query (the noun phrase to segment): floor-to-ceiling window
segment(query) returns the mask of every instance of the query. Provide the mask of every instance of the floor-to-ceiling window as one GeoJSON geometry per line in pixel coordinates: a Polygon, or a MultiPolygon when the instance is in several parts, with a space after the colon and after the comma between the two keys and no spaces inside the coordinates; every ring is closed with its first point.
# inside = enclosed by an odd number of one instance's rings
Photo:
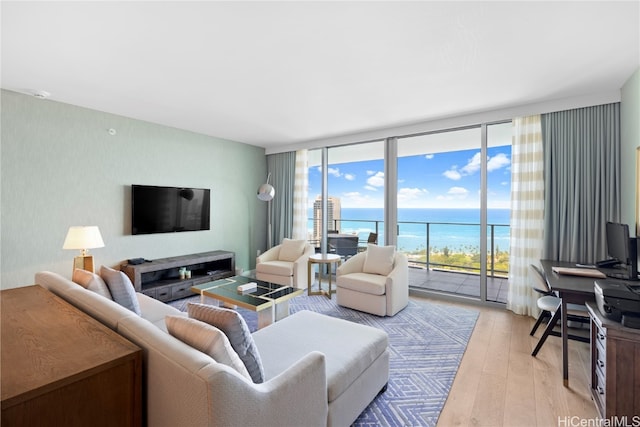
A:
{"type": "MultiPolygon", "coordinates": [[[[377,244],[384,244],[385,199],[395,198],[397,209],[396,247],[408,255],[410,262],[410,286],[429,290],[499,302],[506,302],[509,249],[509,213],[510,191],[511,123],[505,122],[417,135],[403,136],[391,139],[309,151],[309,239],[320,243],[323,231],[322,212],[323,154],[325,149],[327,232],[345,239],[354,234],[362,247],[371,233],[377,235],[377,244]],[[397,162],[397,188],[385,189],[385,152],[395,153],[387,161],[397,162]],[[386,151],[385,143],[396,144],[396,150],[386,151]]],[[[336,251],[335,241],[329,238],[327,251],[336,251]]]]}
{"type": "MultiPolygon", "coordinates": [[[[330,250],[350,254],[360,246],[366,245],[370,232],[382,236],[384,229],[383,219],[384,205],[384,140],[329,148],[327,163],[327,231],[331,234],[329,238],[330,250]]],[[[322,210],[322,161],[321,150],[310,150],[309,155],[309,234],[311,239],[319,242],[323,233],[322,210]]]]}

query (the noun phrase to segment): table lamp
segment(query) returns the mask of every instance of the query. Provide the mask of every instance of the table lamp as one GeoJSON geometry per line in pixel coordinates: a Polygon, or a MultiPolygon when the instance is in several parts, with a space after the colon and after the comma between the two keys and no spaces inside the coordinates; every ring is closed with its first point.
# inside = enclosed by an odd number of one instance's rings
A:
{"type": "Polygon", "coordinates": [[[77,268],[89,271],[94,272],[93,256],[88,254],[88,250],[94,248],[99,248],[105,246],[100,232],[98,226],[72,226],[69,229],[63,245],[63,249],[81,249],[81,255],[74,258],[74,262],[73,269],[77,268]]]}

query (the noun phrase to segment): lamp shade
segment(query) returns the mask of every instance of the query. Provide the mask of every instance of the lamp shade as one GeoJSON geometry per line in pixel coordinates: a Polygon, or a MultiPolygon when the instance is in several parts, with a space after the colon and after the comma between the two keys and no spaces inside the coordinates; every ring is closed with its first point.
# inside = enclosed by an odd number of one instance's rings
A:
{"type": "Polygon", "coordinates": [[[275,190],[273,186],[267,183],[260,185],[257,194],[258,199],[262,201],[268,201],[272,200],[275,194],[275,190]]]}
{"type": "Polygon", "coordinates": [[[265,184],[263,184],[258,188],[257,195],[258,199],[262,201],[270,201],[274,198],[275,192],[275,190],[273,186],[269,184],[271,173],[269,173],[265,184]]]}
{"type": "Polygon", "coordinates": [[[69,229],[63,245],[63,249],[77,249],[84,250],[94,248],[99,248],[105,246],[100,232],[98,226],[71,226],[69,229]]]}

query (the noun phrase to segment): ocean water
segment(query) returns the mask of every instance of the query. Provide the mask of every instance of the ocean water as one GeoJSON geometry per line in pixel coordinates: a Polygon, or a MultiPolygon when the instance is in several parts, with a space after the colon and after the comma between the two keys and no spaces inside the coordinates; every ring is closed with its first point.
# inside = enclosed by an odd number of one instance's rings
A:
{"type": "MultiPolygon", "coordinates": [[[[478,252],[480,245],[480,209],[410,209],[398,209],[399,232],[398,237],[398,249],[407,252],[423,250],[427,247],[427,222],[429,229],[429,240],[428,245],[433,249],[441,250],[446,247],[452,252],[478,252]]],[[[369,232],[376,232],[376,221],[378,228],[379,244],[384,244],[383,208],[343,208],[341,211],[340,232],[348,234],[357,233],[360,239],[366,241],[369,232]]],[[[487,244],[490,249],[491,242],[492,224],[494,248],[501,251],[509,251],[509,229],[510,209],[487,209],[488,226],[487,237],[487,244]]],[[[308,220],[309,235],[313,234],[313,220],[308,220]]],[[[312,218],[313,212],[310,208],[308,217],[312,218]]]]}

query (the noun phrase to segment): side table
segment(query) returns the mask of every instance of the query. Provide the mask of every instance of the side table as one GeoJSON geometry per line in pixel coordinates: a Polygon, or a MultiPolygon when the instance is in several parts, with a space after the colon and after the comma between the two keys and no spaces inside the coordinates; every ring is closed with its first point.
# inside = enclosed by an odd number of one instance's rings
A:
{"type": "Polygon", "coordinates": [[[336,292],[332,289],[332,284],[331,269],[333,264],[340,265],[341,263],[341,258],[339,255],[331,254],[314,254],[308,257],[308,295],[324,295],[331,299],[331,294],[336,292]],[[318,283],[318,291],[312,291],[311,273],[313,268],[313,264],[319,264],[318,283]],[[322,265],[329,265],[328,286],[328,291],[323,291],[321,284],[322,275],[321,271],[322,265]]]}

